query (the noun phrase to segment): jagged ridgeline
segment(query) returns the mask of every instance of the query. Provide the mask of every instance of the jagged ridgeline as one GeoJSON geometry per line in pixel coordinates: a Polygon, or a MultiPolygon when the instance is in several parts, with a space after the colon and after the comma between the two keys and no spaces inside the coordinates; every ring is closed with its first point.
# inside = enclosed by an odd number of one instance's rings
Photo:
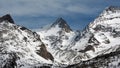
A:
{"type": "Polygon", "coordinates": [[[51,50],[49,50],[54,57],[55,59],[59,59],[55,61],[62,63],[60,64],[72,65],[75,67],[88,67],[92,68],[95,67],[99,68],[99,67],[105,67],[109,68],[110,67],[115,68],[119,67],[119,64],[120,62],[116,60],[119,60],[119,54],[120,42],[119,44],[120,36],[120,7],[111,6],[109,7],[108,7],[92,22],[86,26],[86,28],[82,31],[81,32],[73,30],[69,27],[68,26],[67,22],[63,19],[62,18],[58,18],[51,26],[49,29],[45,29],[37,32],[41,37],[43,42],[48,45],[47,47],[51,50]],[[64,26],[60,27],[61,25],[62,24],[67,24],[67,27],[68,31],[63,30],[63,28],[66,28],[66,26],[62,25],[64,26]],[[108,58],[107,60],[106,58],[106,54],[108,58]],[[112,60],[114,60],[113,64],[112,61],[112,60]],[[78,64],[79,65],[74,65],[74,64],[78,64]],[[106,62],[102,61],[105,60],[106,62]],[[115,58],[112,57],[116,57],[117,58],[115,58]],[[98,57],[101,56],[103,57],[98,57]],[[97,57],[97,62],[96,60],[97,57]],[[112,56],[111,55],[112,52],[112,56]],[[96,66],[100,66],[98,67],[96,66]],[[95,63],[97,64],[94,64],[95,63]]]}
{"type": "Polygon", "coordinates": [[[57,68],[120,68],[120,20],[120,7],[113,6],[109,6],[111,7],[108,7],[92,22],[82,31],[76,30],[72,30],[65,20],[63,18],[59,18],[52,24],[47,27],[43,28],[34,32],[27,28],[22,26],[16,25],[15,23],[9,14],[8,14],[4,16],[0,17],[0,68],[52,68],[50,67],[57,68]]]}

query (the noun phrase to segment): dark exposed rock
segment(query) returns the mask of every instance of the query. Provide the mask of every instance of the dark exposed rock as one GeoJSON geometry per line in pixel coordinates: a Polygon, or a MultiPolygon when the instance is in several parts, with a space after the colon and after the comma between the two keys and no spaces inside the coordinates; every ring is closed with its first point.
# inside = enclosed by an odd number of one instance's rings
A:
{"type": "Polygon", "coordinates": [[[46,59],[50,59],[50,60],[54,61],[54,57],[48,52],[44,44],[43,44],[41,45],[40,46],[40,50],[36,50],[38,51],[36,53],[46,59]]]}
{"type": "Polygon", "coordinates": [[[95,51],[94,47],[92,45],[88,45],[84,50],[80,50],[79,52],[83,52],[83,53],[90,50],[95,51]]]}
{"type": "Polygon", "coordinates": [[[11,14],[6,14],[8,15],[5,15],[1,17],[0,18],[0,22],[7,21],[11,23],[15,23],[14,22],[11,16],[9,15],[11,14]]]}
{"type": "Polygon", "coordinates": [[[40,67],[34,67],[37,68],[52,68],[48,66],[42,66],[40,67]]]}
{"type": "Polygon", "coordinates": [[[27,41],[27,37],[25,37],[22,39],[26,42],[27,41]]]}
{"type": "Polygon", "coordinates": [[[116,31],[116,29],[111,27],[106,27],[102,25],[98,25],[93,29],[96,31],[97,31],[110,32],[111,32],[113,37],[116,38],[116,37],[120,37],[120,31],[116,31]]]}
{"type": "Polygon", "coordinates": [[[99,31],[108,32],[112,32],[113,30],[113,28],[111,27],[106,27],[102,25],[97,25],[94,29],[95,31],[99,31]]]}
{"type": "Polygon", "coordinates": [[[76,33],[78,34],[75,38],[75,41],[79,41],[81,37],[80,33],[81,34],[79,30],[76,31],[76,33]]]}
{"type": "Polygon", "coordinates": [[[88,41],[88,43],[93,43],[95,45],[99,45],[100,43],[94,36],[93,34],[88,41]]]}
{"type": "Polygon", "coordinates": [[[26,30],[28,28],[24,27],[19,28],[22,30],[26,30]]]}
{"type": "Polygon", "coordinates": [[[108,39],[104,41],[105,44],[109,44],[110,43],[109,39],[108,39]]]}
{"type": "Polygon", "coordinates": [[[93,29],[96,31],[104,30],[105,28],[106,27],[102,25],[98,25],[93,29]]]}
{"type": "Polygon", "coordinates": [[[17,55],[14,53],[10,53],[9,56],[9,58],[4,61],[6,62],[5,65],[4,64],[3,68],[16,68],[17,66],[16,60],[18,59],[17,55]]]}
{"type": "Polygon", "coordinates": [[[114,28],[112,35],[114,38],[119,37],[120,37],[120,31],[116,31],[114,28]]]}

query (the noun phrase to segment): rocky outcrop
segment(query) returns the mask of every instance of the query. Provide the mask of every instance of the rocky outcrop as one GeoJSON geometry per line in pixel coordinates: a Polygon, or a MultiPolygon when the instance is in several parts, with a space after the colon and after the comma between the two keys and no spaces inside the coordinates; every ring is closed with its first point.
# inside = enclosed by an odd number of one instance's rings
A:
{"type": "Polygon", "coordinates": [[[37,54],[38,54],[44,58],[48,60],[48,59],[54,61],[54,57],[48,52],[44,44],[43,44],[41,45],[40,46],[40,50],[37,50],[37,54]]]}
{"type": "MultiPolygon", "coordinates": [[[[0,68],[16,68],[17,67],[17,63],[16,62],[18,58],[19,60],[19,57],[17,57],[16,53],[12,53],[8,54],[9,57],[4,61],[4,65],[0,68]]],[[[6,52],[6,54],[7,54],[7,53],[6,52]]]]}
{"type": "Polygon", "coordinates": [[[14,22],[11,16],[9,15],[11,14],[6,14],[8,15],[5,15],[1,17],[0,18],[0,22],[7,21],[11,23],[15,23],[14,22]]]}

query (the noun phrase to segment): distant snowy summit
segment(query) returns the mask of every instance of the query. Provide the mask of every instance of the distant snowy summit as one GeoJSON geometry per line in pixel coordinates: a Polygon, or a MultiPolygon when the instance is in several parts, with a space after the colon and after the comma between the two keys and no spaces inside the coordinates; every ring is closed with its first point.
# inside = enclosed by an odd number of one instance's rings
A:
{"type": "Polygon", "coordinates": [[[105,68],[119,68],[120,66],[120,40],[120,7],[119,7],[112,6],[108,7],[92,22],[82,31],[76,30],[72,30],[65,20],[63,18],[59,18],[52,24],[46,27],[40,28],[40,31],[38,30],[34,32],[30,30],[25,27],[17,25],[15,23],[9,14],[8,14],[4,16],[0,17],[0,68],[52,68],[50,67],[57,68],[105,68]]]}

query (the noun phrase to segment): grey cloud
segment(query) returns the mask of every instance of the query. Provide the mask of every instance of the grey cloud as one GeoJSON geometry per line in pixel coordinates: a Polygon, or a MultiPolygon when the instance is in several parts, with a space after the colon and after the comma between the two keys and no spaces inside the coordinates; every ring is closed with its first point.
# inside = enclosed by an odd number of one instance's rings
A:
{"type": "MultiPolygon", "coordinates": [[[[82,4],[79,3],[82,1],[76,0],[63,0],[65,1],[61,0],[1,0],[0,3],[0,14],[4,14],[8,13],[12,14],[16,16],[31,15],[31,16],[44,15],[54,16],[59,15],[57,16],[62,15],[69,15],[71,13],[83,13],[85,14],[89,12],[86,12],[90,9],[89,6],[86,6],[82,4]]],[[[95,9],[91,9],[94,10],[88,13],[90,13],[94,12],[95,9]]],[[[87,3],[86,1],[83,3],[87,3]]]]}

